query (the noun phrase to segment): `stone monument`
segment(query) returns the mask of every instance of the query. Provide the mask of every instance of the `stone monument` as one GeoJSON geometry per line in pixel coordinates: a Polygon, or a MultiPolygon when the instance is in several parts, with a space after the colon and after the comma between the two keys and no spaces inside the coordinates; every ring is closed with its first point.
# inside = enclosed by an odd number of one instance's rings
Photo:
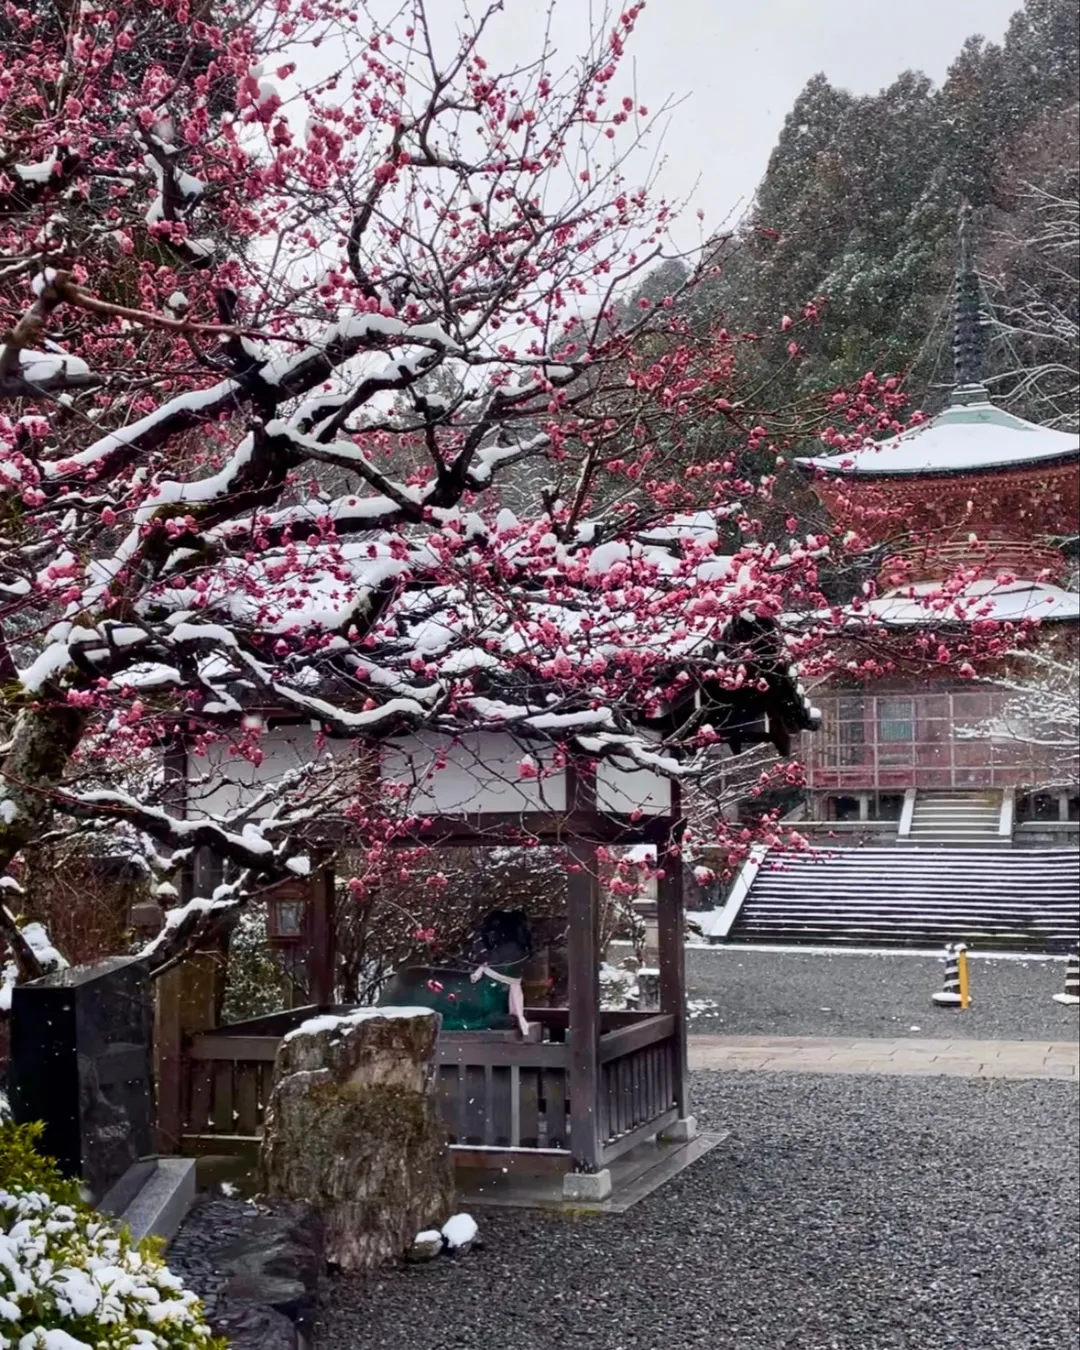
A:
{"type": "Polygon", "coordinates": [[[69,968],[13,988],[9,1096],[16,1122],[43,1121],[42,1149],[69,1175],[83,1179],[95,1204],[139,1161],[152,1153],[153,1096],[151,1074],[152,1003],[146,971],[137,958],[113,958],[88,965],[69,968]]]}
{"type": "Polygon", "coordinates": [[[264,1189],[270,1197],[303,1202],[314,1207],[325,1225],[327,1261],[345,1270],[365,1270],[405,1256],[418,1232],[441,1225],[453,1211],[454,1186],[446,1132],[439,1118],[433,1089],[439,1018],[427,1008],[365,1008],[349,1014],[316,1016],[285,1036],[278,1051],[262,1141],[261,1168],[264,1189]]]}

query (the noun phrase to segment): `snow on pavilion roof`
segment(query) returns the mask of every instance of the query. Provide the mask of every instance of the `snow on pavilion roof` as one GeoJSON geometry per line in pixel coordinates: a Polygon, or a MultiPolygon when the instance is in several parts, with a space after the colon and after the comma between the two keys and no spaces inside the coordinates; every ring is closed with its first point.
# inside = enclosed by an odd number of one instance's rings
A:
{"type": "Polygon", "coordinates": [[[928,581],[899,587],[848,611],[851,620],[867,620],[893,627],[903,627],[933,624],[989,622],[997,623],[1050,622],[1080,622],[1080,595],[1052,584],[1022,580],[1004,582],[990,579],[972,581],[960,590],[948,590],[938,581],[928,581]]]}
{"type": "Polygon", "coordinates": [[[847,476],[909,476],[979,472],[1029,467],[1043,462],[1080,458],[1080,434],[1038,426],[1015,416],[984,400],[950,407],[929,421],[890,439],[839,455],[801,458],[797,461],[802,468],[847,476]]]}

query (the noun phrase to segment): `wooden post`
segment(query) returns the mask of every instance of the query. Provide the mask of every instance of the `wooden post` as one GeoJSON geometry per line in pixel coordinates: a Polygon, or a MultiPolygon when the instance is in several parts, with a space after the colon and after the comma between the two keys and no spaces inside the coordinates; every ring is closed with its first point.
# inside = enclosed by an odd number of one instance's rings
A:
{"type": "Polygon", "coordinates": [[[220,950],[194,953],[166,972],[156,981],[154,1052],[154,1069],[157,1111],[156,1134],[158,1152],[165,1154],[180,1152],[187,1108],[185,1097],[186,1078],[185,1043],[187,1035],[214,1027],[218,1023],[221,991],[224,980],[224,955],[220,950]]]}
{"type": "MultiPolygon", "coordinates": [[[[687,1022],[686,1009],[683,869],[682,858],[661,852],[657,862],[664,875],[658,878],[657,893],[657,912],[660,982],[660,1010],[675,1017],[675,1099],[680,1119],[688,1117],[687,1022]]],[[[681,822],[675,821],[669,836],[669,843],[677,847],[681,841],[681,822]]],[[[673,809],[677,810],[677,801],[673,800],[673,809]]]]}
{"type": "Polygon", "coordinates": [[[334,905],[335,901],[335,876],[332,862],[317,867],[313,875],[310,896],[307,908],[307,954],[309,995],[311,1002],[322,1008],[334,1005],[336,962],[335,925],[334,905]]]}
{"type": "Polygon", "coordinates": [[[601,1147],[598,1110],[600,1017],[598,907],[595,843],[575,842],[571,848],[572,859],[578,870],[570,872],[568,880],[569,1076],[572,1171],[580,1173],[597,1173],[600,1169],[601,1147]]]}

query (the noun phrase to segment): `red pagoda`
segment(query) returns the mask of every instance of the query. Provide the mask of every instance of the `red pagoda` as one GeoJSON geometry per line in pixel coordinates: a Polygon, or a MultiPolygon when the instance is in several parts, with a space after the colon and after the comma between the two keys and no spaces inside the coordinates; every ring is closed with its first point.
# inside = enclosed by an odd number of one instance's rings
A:
{"type": "MultiPolygon", "coordinates": [[[[877,579],[876,597],[854,608],[877,627],[898,630],[992,620],[1017,623],[1036,618],[1064,667],[1075,662],[1080,596],[1069,585],[1074,562],[1061,547],[1080,521],[1080,435],[1034,425],[995,406],[981,380],[981,331],[978,284],[969,256],[970,211],[962,215],[954,337],[954,389],[947,409],[911,431],[855,452],[798,461],[833,518],[881,546],[886,557],[877,579]]],[[[1038,735],[994,734],[1005,716],[1016,720],[1016,679],[996,688],[944,666],[940,678],[906,677],[847,687],[835,680],[814,698],[824,714],[821,732],[804,740],[810,817],[817,820],[859,822],[874,832],[896,828],[901,839],[946,844],[1013,841],[1014,825],[1028,818],[1065,823],[1080,818],[1076,785],[1051,772],[1038,735]]]]}

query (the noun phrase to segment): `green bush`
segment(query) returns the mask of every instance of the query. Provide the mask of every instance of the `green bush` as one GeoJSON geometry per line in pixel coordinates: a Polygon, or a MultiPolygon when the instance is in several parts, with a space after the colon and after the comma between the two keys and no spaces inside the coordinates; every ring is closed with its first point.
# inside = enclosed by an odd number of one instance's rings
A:
{"type": "Polygon", "coordinates": [[[18,1126],[0,1123],[0,1350],[225,1350],[225,1342],[212,1337],[196,1297],[166,1268],[159,1243],[152,1240],[137,1243],[80,1200],[78,1184],[62,1176],[54,1163],[35,1150],[41,1126],[18,1126]]]}
{"type": "Polygon", "coordinates": [[[75,1206],[80,1203],[80,1189],[77,1182],[63,1175],[53,1160],[42,1155],[37,1149],[43,1128],[41,1123],[15,1125],[9,1121],[0,1123],[0,1188],[6,1192],[23,1191],[38,1191],[46,1193],[57,1203],[75,1206]]]}
{"type": "Polygon", "coordinates": [[[278,1012],[291,1006],[294,1000],[293,985],[279,957],[268,944],[266,905],[253,904],[243,912],[230,936],[225,981],[222,1021],[228,1023],[278,1012]]]}

